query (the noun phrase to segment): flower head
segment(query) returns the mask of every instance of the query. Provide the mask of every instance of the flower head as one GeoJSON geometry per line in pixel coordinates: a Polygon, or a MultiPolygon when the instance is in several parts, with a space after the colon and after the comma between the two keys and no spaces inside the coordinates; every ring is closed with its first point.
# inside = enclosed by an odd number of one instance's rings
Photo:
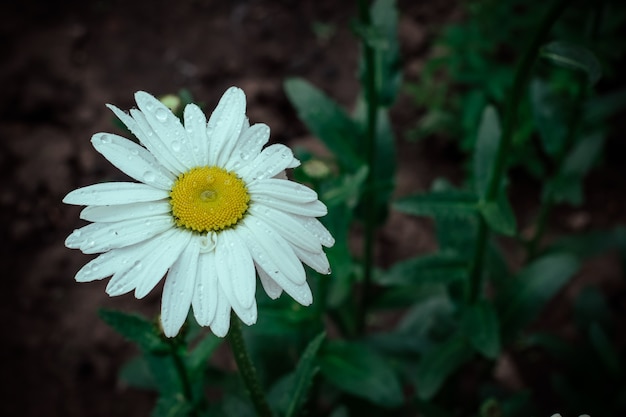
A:
{"type": "Polygon", "coordinates": [[[245,115],[246,100],[242,90],[231,86],[225,93],[208,121],[198,106],[189,103],[184,110],[183,123],[163,104],[146,92],[136,92],[135,97],[138,107],[127,114],[113,105],[107,105],[139,140],[142,145],[110,133],[96,133],[91,140],[94,148],[119,169],[138,182],[115,182],[95,184],[72,191],[64,198],[63,203],[88,206],[81,211],[81,218],[92,223],[73,232],[65,241],[66,246],[90,254],[102,253],[78,271],[75,279],[80,283],[111,277],[106,290],[109,295],[116,296],[133,291],[138,299],[146,296],[166,274],[161,307],[161,322],[165,334],[170,337],[178,334],[191,306],[198,324],[210,327],[217,336],[224,336],[229,328],[231,308],[247,325],[257,322],[256,274],[269,297],[276,299],[284,291],[302,305],[311,305],[312,297],[302,262],[321,273],[330,273],[329,264],[321,246],[331,247],[335,240],[316,218],[325,215],[327,210],[313,190],[287,179],[285,170],[300,165],[288,147],[278,144],[265,147],[269,139],[269,127],[264,124],[250,125],[245,115]]]}

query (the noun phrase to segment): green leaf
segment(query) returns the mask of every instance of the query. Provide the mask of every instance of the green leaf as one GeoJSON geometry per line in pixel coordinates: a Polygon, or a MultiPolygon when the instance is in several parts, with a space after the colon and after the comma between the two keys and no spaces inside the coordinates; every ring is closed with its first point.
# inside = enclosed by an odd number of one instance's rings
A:
{"type": "Polygon", "coordinates": [[[543,58],[547,59],[556,65],[566,68],[584,72],[587,76],[590,84],[595,84],[601,77],[602,73],[602,69],[601,65],[593,53],[584,47],[570,43],[561,41],[554,41],[542,47],[540,54],[543,58]]]}
{"type": "Polygon", "coordinates": [[[328,341],[320,353],[319,360],[321,371],[326,379],[338,388],[359,397],[363,398],[383,407],[396,407],[401,405],[404,399],[402,388],[397,376],[387,362],[374,351],[359,343],[354,342],[328,341]]]}
{"type": "Polygon", "coordinates": [[[172,355],[156,355],[147,353],[143,355],[146,362],[156,384],[157,389],[163,396],[170,397],[174,396],[182,392],[182,384],[172,355]]]}
{"type": "Polygon", "coordinates": [[[569,128],[568,125],[568,116],[571,112],[570,105],[571,99],[559,94],[551,87],[549,83],[539,78],[534,78],[530,85],[530,93],[532,105],[533,118],[539,134],[543,147],[548,155],[555,157],[559,154],[566,140],[569,128]]]}
{"type": "Polygon", "coordinates": [[[613,345],[602,328],[597,323],[593,323],[589,329],[589,339],[592,345],[595,349],[605,367],[611,374],[616,376],[620,375],[620,358],[613,345]]]}
{"type": "Polygon", "coordinates": [[[148,390],[157,390],[157,384],[152,374],[148,363],[143,356],[139,355],[126,362],[120,371],[119,375],[120,379],[127,383],[131,387],[148,390]]]}
{"type": "Polygon", "coordinates": [[[375,277],[376,282],[381,285],[417,285],[431,283],[446,283],[465,279],[467,276],[468,264],[466,259],[452,252],[438,252],[438,253],[422,256],[403,261],[397,262],[394,266],[384,273],[380,274],[375,277]]]}
{"type": "Polygon", "coordinates": [[[297,112],[299,117],[306,125],[328,148],[338,159],[341,165],[349,172],[354,172],[364,164],[364,160],[360,155],[362,133],[359,127],[344,111],[340,106],[311,84],[301,78],[292,78],[285,81],[284,86],[287,96],[297,112]]]}
{"type": "Polygon", "coordinates": [[[470,216],[477,213],[478,206],[478,202],[476,198],[473,194],[465,192],[448,190],[449,191],[434,192],[426,193],[402,198],[396,201],[393,206],[397,210],[408,214],[417,215],[438,217],[443,216],[449,217],[464,216],[470,216]]]}
{"type": "Polygon", "coordinates": [[[440,345],[435,347],[426,353],[420,360],[418,366],[416,375],[417,391],[418,398],[424,400],[429,400],[437,393],[448,377],[454,373],[462,364],[470,358],[472,352],[464,337],[455,336],[440,345]]]}
{"type": "Polygon", "coordinates": [[[489,105],[484,108],[482,115],[477,136],[473,161],[473,172],[476,192],[481,197],[485,197],[489,185],[493,169],[496,162],[497,154],[501,136],[501,129],[498,115],[496,110],[493,106],[489,105]]]}
{"type": "Polygon", "coordinates": [[[496,201],[484,201],[480,203],[479,207],[482,215],[489,226],[495,231],[507,236],[514,236],[516,232],[516,221],[515,216],[505,193],[501,192],[496,201]]]}
{"type": "Polygon", "coordinates": [[[482,301],[469,307],[463,314],[463,328],[472,345],[476,350],[487,358],[494,359],[498,357],[501,348],[499,324],[496,312],[492,305],[486,301],[482,301]]]}
{"type": "Polygon", "coordinates": [[[128,340],[138,344],[141,349],[148,352],[156,353],[169,351],[169,346],[163,339],[156,325],[152,322],[137,314],[129,314],[117,311],[109,310],[100,310],[99,315],[106,323],[128,340]]]}
{"type": "Polygon", "coordinates": [[[185,417],[189,416],[193,408],[185,399],[181,393],[177,395],[167,396],[161,396],[157,401],[156,406],[151,415],[151,417],[185,417]]]}
{"type": "Polygon", "coordinates": [[[208,333],[195,347],[189,354],[187,358],[187,365],[191,373],[198,373],[203,371],[206,365],[206,363],[216,349],[223,341],[223,339],[218,337],[211,333],[208,333]]]}
{"type": "Polygon", "coordinates": [[[325,190],[320,199],[325,202],[328,207],[332,207],[344,204],[353,210],[356,205],[361,194],[368,172],[367,166],[362,166],[352,174],[345,174],[338,178],[335,185],[325,190]]]}
{"type": "Polygon", "coordinates": [[[604,139],[601,133],[597,133],[578,142],[567,156],[561,170],[550,184],[546,193],[551,192],[551,197],[554,202],[566,202],[576,206],[582,204],[582,181],[589,171],[603,149],[604,143],[604,139]]]}
{"type": "Polygon", "coordinates": [[[540,258],[527,265],[510,283],[498,297],[498,304],[502,325],[503,332],[507,335],[514,335],[520,329],[535,318],[543,307],[569,280],[578,270],[579,264],[576,258],[566,253],[555,253],[540,258]]]}
{"type": "Polygon", "coordinates": [[[398,13],[395,0],[376,0],[371,7],[372,24],[380,34],[384,42],[379,43],[374,45],[375,53],[379,71],[376,78],[376,87],[378,94],[378,98],[381,105],[387,107],[391,106],[394,102],[402,80],[399,42],[398,39],[398,13]]]}
{"type": "Polygon", "coordinates": [[[320,368],[316,365],[316,357],[319,349],[326,336],[325,332],[322,332],[311,341],[302,355],[295,371],[292,392],[290,396],[291,399],[284,417],[296,417],[305,402],[313,380],[320,368]]]}

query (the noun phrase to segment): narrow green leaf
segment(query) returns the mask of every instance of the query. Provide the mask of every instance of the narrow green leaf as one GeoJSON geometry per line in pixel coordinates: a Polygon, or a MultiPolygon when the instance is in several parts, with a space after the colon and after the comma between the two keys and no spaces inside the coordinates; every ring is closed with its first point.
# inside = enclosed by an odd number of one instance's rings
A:
{"type": "Polygon", "coordinates": [[[458,216],[469,216],[477,214],[478,202],[475,196],[469,192],[451,191],[431,192],[402,198],[396,201],[393,206],[397,210],[408,214],[438,217],[443,216],[453,217],[458,216]]]}
{"type": "Polygon", "coordinates": [[[201,372],[206,365],[206,363],[216,349],[223,341],[223,339],[218,337],[211,333],[208,333],[195,347],[189,354],[187,358],[187,365],[192,373],[201,372]]]}
{"type": "Polygon", "coordinates": [[[319,370],[319,366],[316,366],[316,357],[319,349],[326,336],[325,332],[322,332],[311,341],[305,350],[297,366],[289,405],[284,417],[293,417],[297,416],[307,398],[313,379],[319,370]]]}
{"type": "Polygon", "coordinates": [[[548,155],[555,157],[559,154],[564,144],[569,130],[568,123],[568,116],[571,112],[571,99],[558,94],[550,85],[547,81],[539,78],[534,78],[530,85],[530,92],[532,107],[533,118],[544,149],[548,155]]]}
{"type": "Polygon", "coordinates": [[[113,328],[125,338],[132,342],[137,343],[142,350],[155,353],[164,352],[169,351],[169,346],[162,338],[156,325],[152,322],[137,314],[129,314],[117,311],[109,310],[100,310],[99,314],[103,321],[113,328]]]}
{"type": "Polygon", "coordinates": [[[498,357],[501,348],[499,324],[496,312],[490,302],[482,301],[469,307],[463,314],[463,328],[472,345],[476,350],[487,358],[494,359],[498,357]]]}
{"type": "Polygon", "coordinates": [[[157,401],[156,406],[151,415],[151,417],[189,417],[192,407],[181,394],[177,395],[169,396],[161,396],[157,401]]]}
{"type": "Polygon", "coordinates": [[[359,127],[344,111],[340,106],[315,87],[305,80],[298,78],[292,78],[285,81],[284,86],[287,96],[298,113],[299,117],[306,125],[333,153],[338,159],[340,163],[348,172],[355,172],[365,162],[360,155],[362,133],[359,127]]]}
{"type": "Polygon", "coordinates": [[[473,161],[473,171],[475,187],[476,192],[480,197],[484,197],[489,186],[491,176],[496,159],[501,136],[501,129],[498,115],[495,107],[488,105],[484,109],[482,114],[477,136],[473,161]]]}
{"type": "Polygon", "coordinates": [[[465,257],[460,256],[452,252],[439,252],[419,257],[403,261],[398,262],[391,268],[387,271],[375,277],[377,283],[381,285],[416,285],[430,283],[446,283],[465,279],[467,277],[468,263],[465,257]]]}
{"type": "Polygon", "coordinates": [[[551,191],[551,197],[554,202],[566,202],[576,206],[582,204],[582,181],[596,161],[604,146],[604,138],[601,132],[597,133],[582,140],[577,143],[567,156],[561,170],[549,186],[551,191]]]}
{"type": "Polygon", "coordinates": [[[479,207],[482,215],[489,226],[495,231],[507,236],[514,236],[516,232],[516,221],[515,216],[505,193],[501,192],[496,201],[485,201],[480,203],[479,207]]]}
{"type": "Polygon", "coordinates": [[[402,80],[399,42],[398,39],[398,13],[395,0],[376,0],[371,7],[372,24],[381,35],[383,42],[378,43],[374,47],[379,67],[379,72],[376,78],[376,86],[378,93],[378,98],[381,105],[387,107],[391,106],[394,102],[402,80]]]}
{"type": "Polygon", "coordinates": [[[540,55],[558,66],[584,72],[587,76],[590,84],[595,84],[600,78],[602,74],[602,69],[601,65],[593,53],[584,47],[570,43],[561,41],[554,41],[544,46],[541,50],[540,55]]]}
{"type": "Polygon", "coordinates": [[[613,345],[602,328],[597,323],[593,323],[589,329],[589,339],[593,347],[594,347],[606,369],[613,375],[620,375],[620,358],[613,345]]]}
{"type": "Polygon", "coordinates": [[[447,378],[451,375],[466,361],[471,357],[471,349],[464,337],[454,336],[439,346],[435,347],[426,353],[420,360],[418,366],[416,375],[417,391],[418,398],[425,400],[431,399],[439,390],[447,378]]]}
{"type": "Polygon", "coordinates": [[[562,253],[554,253],[538,259],[526,266],[498,297],[498,304],[502,325],[503,332],[509,335],[514,335],[520,329],[535,318],[543,307],[568,281],[576,272],[579,266],[577,259],[570,254],[562,253]]]}
{"type": "Polygon", "coordinates": [[[395,407],[402,404],[404,399],[401,385],[397,376],[387,362],[379,354],[362,344],[354,342],[328,341],[320,352],[319,361],[321,371],[326,379],[338,388],[359,397],[363,398],[383,407],[395,407]]]}

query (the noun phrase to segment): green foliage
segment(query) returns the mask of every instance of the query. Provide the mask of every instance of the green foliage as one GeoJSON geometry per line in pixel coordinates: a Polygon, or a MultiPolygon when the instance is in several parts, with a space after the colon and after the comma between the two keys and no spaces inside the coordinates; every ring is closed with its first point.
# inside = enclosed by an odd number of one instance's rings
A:
{"type": "Polygon", "coordinates": [[[555,296],[558,292],[578,270],[579,264],[575,257],[566,253],[554,253],[538,259],[526,266],[517,276],[511,280],[498,296],[498,310],[502,323],[502,328],[507,336],[515,335],[517,331],[534,319],[547,302],[555,296]]]}
{"type": "Polygon", "coordinates": [[[353,342],[327,341],[320,353],[319,360],[321,372],[328,381],[341,390],[351,394],[365,399],[383,407],[395,407],[401,405],[403,401],[403,394],[399,379],[386,360],[374,351],[359,343],[353,342]]]}
{"type": "MultiPolygon", "coordinates": [[[[467,155],[467,180],[457,187],[439,179],[429,189],[392,201],[397,167],[396,137],[388,111],[398,96],[402,78],[397,34],[399,13],[394,0],[376,0],[369,10],[371,19],[362,18],[352,25],[364,51],[373,53],[373,63],[363,55],[360,66],[361,89],[350,111],[303,78],[285,80],[285,93],[305,127],[323,142],[332,155],[324,158],[299,150],[295,153],[302,163],[293,176],[314,188],[330,212],[321,220],[337,241],[326,252],[333,270],[330,277],[307,271],[315,302],[306,308],[285,296],[273,301],[258,290],[258,322],[242,332],[273,413],[278,416],[323,415],[338,417],[353,415],[497,416],[510,417],[539,415],[533,407],[537,386],[513,393],[490,376],[497,362],[544,355],[557,364],[542,377],[564,414],[621,415],[626,406],[626,368],[611,305],[597,288],[583,288],[572,307],[577,343],[538,331],[532,326],[589,257],[617,250],[626,261],[626,230],[621,228],[560,238],[545,247],[540,244],[553,207],[558,204],[580,205],[584,203],[584,181],[602,156],[609,119],[626,107],[626,89],[611,94],[594,91],[610,75],[611,61],[603,36],[595,41],[576,36],[568,19],[578,23],[586,18],[575,13],[558,19],[550,36],[534,48],[535,66],[525,69],[515,64],[522,52],[515,43],[528,44],[545,14],[543,7],[518,0],[504,2],[482,0],[465,4],[466,20],[445,27],[437,42],[442,51],[426,63],[419,83],[406,88],[426,110],[414,133],[423,139],[435,132],[454,139],[467,155]],[[428,252],[378,268],[365,253],[355,250],[368,228],[381,226],[390,210],[432,219],[437,246],[428,252]],[[541,180],[539,219],[517,218],[509,198],[509,168],[521,167],[541,180]],[[368,162],[368,139],[373,141],[376,161],[368,162]],[[377,217],[372,220],[365,213],[374,205],[377,217]],[[511,91],[528,92],[514,101],[511,91]]],[[[120,376],[131,386],[160,393],[153,416],[254,416],[250,396],[238,376],[210,361],[222,340],[203,332],[190,321],[176,339],[166,339],[155,323],[139,316],[103,310],[101,317],[117,332],[140,347],[141,355],[125,364],[120,376]],[[219,393],[217,400],[205,401],[207,390],[219,393]]],[[[606,15],[607,33],[596,20],[598,34],[615,38],[615,18],[606,15]]],[[[386,261],[397,256],[384,243],[387,235],[380,238],[377,256],[386,261]]],[[[328,28],[313,26],[321,39],[328,28]]]]}
{"type": "Polygon", "coordinates": [[[418,393],[418,397],[423,400],[430,400],[439,390],[448,377],[454,373],[471,356],[471,352],[465,338],[461,336],[452,336],[451,338],[440,345],[434,347],[426,353],[419,363],[416,374],[416,380],[418,393]]]}
{"type": "Polygon", "coordinates": [[[495,359],[499,356],[501,349],[500,332],[500,328],[498,316],[492,304],[486,301],[482,301],[468,307],[467,311],[463,313],[462,323],[463,329],[474,349],[486,357],[491,359],[495,359]]]}

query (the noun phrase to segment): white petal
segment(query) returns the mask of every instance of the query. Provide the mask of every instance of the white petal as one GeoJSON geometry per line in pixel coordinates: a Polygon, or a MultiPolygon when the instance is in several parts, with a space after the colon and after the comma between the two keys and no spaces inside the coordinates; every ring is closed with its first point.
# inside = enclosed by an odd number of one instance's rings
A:
{"type": "Polygon", "coordinates": [[[270,128],[264,124],[260,123],[252,126],[243,132],[238,140],[234,150],[229,159],[224,166],[226,170],[231,171],[237,169],[245,164],[247,164],[254,160],[260,153],[264,145],[268,142],[270,134],[270,128]]]}
{"type": "Polygon", "coordinates": [[[255,299],[256,281],[255,270],[253,261],[249,251],[245,244],[234,230],[223,230],[218,236],[218,240],[215,252],[218,280],[220,286],[228,298],[230,303],[237,314],[247,325],[256,322],[257,315],[255,299]]]}
{"type": "Polygon", "coordinates": [[[254,204],[249,207],[249,213],[254,216],[262,219],[270,226],[280,233],[281,236],[294,245],[297,245],[309,251],[316,252],[321,251],[321,245],[318,239],[305,228],[298,220],[286,213],[260,204],[254,204]]]}
{"type": "Polygon", "coordinates": [[[275,288],[272,288],[270,283],[273,282],[273,285],[281,288],[296,301],[302,305],[307,306],[311,304],[313,300],[312,293],[307,282],[300,284],[296,284],[292,281],[286,278],[285,274],[272,274],[271,278],[268,273],[263,267],[258,266],[257,270],[262,283],[266,291],[271,298],[275,295],[276,299],[281,293],[276,292],[275,288]]]}
{"type": "Polygon", "coordinates": [[[306,280],[306,276],[304,268],[294,252],[291,245],[270,226],[260,219],[249,216],[241,223],[251,232],[251,236],[247,234],[240,234],[248,238],[252,238],[252,241],[247,240],[246,243],[250,250],[255,262],[263,268],[272,278],[276,275],[281,273],[296,284],[303,284],[306,280]],[[274,267],[268,267],[271,263],[274,267]],[[257,256],[254,255],[256,250],[257,256]]]}
{"type": "Polygon", "coordinates": [[[256,180],[271,178],[287,168],[293,159],[293,152],[287,147],[280,144],[275,144],[267,147],[249,164],[242,167],[238,172],[241,178],[249,184],[256,180]]]}
{"type": "Polygon", "coordinates": [[[130,113],[133,118],[142,131],[146,132],[141,140],[142,144],[158,159],[161,164],[177,176],[189,169],[173,155],[168,142],[167,142],[157,134],[147,120],[144,114],[139,109],[131,109],[130,113]]]}
{"type": "Polygon", "coordinates": [[[163,143],[168,151],[188,170],[194,166],[193,151],[190,141],[188,140],[186,132],[179,119],[162,103],[150,94],[142,91],[135,92],[135,99],[139,108],[150,126],[163,143]]]}
{"type": "Polygon", "coordinates": [[[207,125],[207,130],[209,138],[209,165],[224,166],[225,162],[230,159],[232,151],[235,146],[244,126],[246,105],[246,100],[244,92],[240,89],[236,87],[230,87],[223,95],[211,116],[207,125]]]}
{"type": "Polygon", "coordinates": [[[77,205],[105,205],[126,204],[138,202],[156,201],[170,197],[169,193],[164,190],[155,188],[141,183],[119,182],[110,182],[91,185],[77,189],[67,194],[63,200],[63,203],[77,205]]]}
{"type": "Polygon", "coordinates": [[[215,262],[215,252],[201,253],[199,257],[198,272],[196,280],[196,286],[192,300],[194,314],[198,323],[202,326],[208,326],[214,320],[218,302],[217,297],[218,293],[217,280],[217,274],[215,262]]]}
{"type": "Polygon", "coordinates": [[[186,106],[184,110],[184,126],[193,151],[192,156],[195,162],[194,166],[204,166],[208,165],[208,149],[209,149],[206,125],[207,123],[205,114],[202,111],[197,105],[191,103],[186,106]]]}
{"type": "MultiPolygon", "coordinates": [[[[110,296],[116,296],[124,294],[133,290],[147,278],[152,278],[153,275],[157,275],[159,281],[161,279],[173,261],[164,269],[159,271],[152,268],[159,249],[168,241],[173,238],[176,230],[172,229],[161,234],[147,241],[124,248],[116,249],[106,253],[97,258],[106,258],[105,261],[109,260],[108,255],[115,255],[109,263],[117,262],[116,272],[107,286],[106,291],[110,296]]],[[[104,263],[104,270],[108,265],[104,263]]]]}
{"type": "Polygon", "coordinates": [[[279,198],[288,201],[298,203],[305,203],[312,202],[318,199],[317,193],[313,190],[303,185],[288,180],[272,178],[254,182],[247,188],[252,196],[261,195],[267,197],[279,198]]]}
{"type": "Polygon", "coordinates": [[[75,280],[78,282],[89,282],[103,279],[114,274],[120,270],[129,269],[135,259],[135,255],[138,245],[140,248],[141,244],[114,250],[102,254],[85,265],[76,273],[75,280]]]}
{"type": "Polygon", "coordinates": [[[140,273],[143,268],[143,265],[141,261],[136,261],[128,268],[119,270],[113,275],[106,288],[106,293],[110,296],[119,296],[127,293],[133,291],[141,280],[141,275],[140,273]]]}
{"type": "Polygon", "coordinates": [[[154,156],[143,147],[125,138],[109,133],[98,133],[92,136],[91,141],[95,149],[120,170],[136,180],[160,189],[169,190],[177,177],[161,166],[154,156]]]}
{"type": "Polygon", "coordinates": [[[293,247],[294,251],[300,260],[318,272],[322,274],[330,274],[331,272],[330,265],[326,256],[323,251],[319,251],[313,252],[303,249],[298,246],[293,247]]]}
{"type": "Polygon", "coordinates": [[[106,206],[89,206],[83,209],[80,214],[81,219],[93,222],[116,222],[118,221],[152,216],[162,214],[166,214],[171,212],[171,204],[167,201],[158,201],[154,202],[146,202],[106,206]]]}
{"type": "Polygon", "coordinates": [[[297,214],[289,214],[299,220],[304,227],[312,234],[317,237],[322,245],[326,247],[331,247],[335,244],[335,240],[328,230],[324,226],[320,221],[313,217],[296,215],[297,214]]]}
{"type": "Polygon", "coordinates": [[[112,223],[93,223],[75,231],[66,239],[65,243],[68,248],[75,249],[79,249],[84,253],[91,254],[108,251],[112,249],[128,246],[144,241],[165,231],[172,228],[172,217],[168,215],[161,215],[147,218],[133,219],[112,223]]]}
{"type": "Polygon", "coordinates": [[[161,309],[161,321],[164,333],[168,337],[174,337],[179,331],[186,319],[191,305],[197,272],[199,252],[199,243],[198,239],[191,239],[188,244],[170,270],[166,279],[163,291],[161,309]]]}
{"type": "Polygon", "coordinates": [[[154,131],[150,127],[140,111],[135,109],[130,111],[131,115],[130,115],[113,105],[107,104],[106,106],[117,116],[150,152],[159,162],[163,166],[168,170],[176,175],[180,174],[180,170],[176,168],[176,164],[172,164],[170,161],[171,157],[167,158],[167,153],[163,153],[163,147],[156,147],[156,144],[154,140],[154,131]]]}
{"type": "Polygon", "coordinates": [[[257,270],[259,278],[264,289],[268,296],[272,299],[277,299],[281,295],[283,291],[281,287],[260,267],[258,267],[257,270]]]}
{"type": "Polygon", "coordinates": [[[251,200],[255,203],[258,203],[286,212],[303,216],[312,217],[320,217],[327,214],[327,209],[324,203],[318,200],[307,203],[296,203],[277,197],[271,197],[263,195],[257,195],[251,200]]]}
{"type": "Polygon", "coordinates": [[[215,316],[213,320],[210,325],[212,331],[216,336],[220,337],[224,337],[228,332],[230,325],[231,306],[226,296],[218,285],[217,306],[215,316]]]}

